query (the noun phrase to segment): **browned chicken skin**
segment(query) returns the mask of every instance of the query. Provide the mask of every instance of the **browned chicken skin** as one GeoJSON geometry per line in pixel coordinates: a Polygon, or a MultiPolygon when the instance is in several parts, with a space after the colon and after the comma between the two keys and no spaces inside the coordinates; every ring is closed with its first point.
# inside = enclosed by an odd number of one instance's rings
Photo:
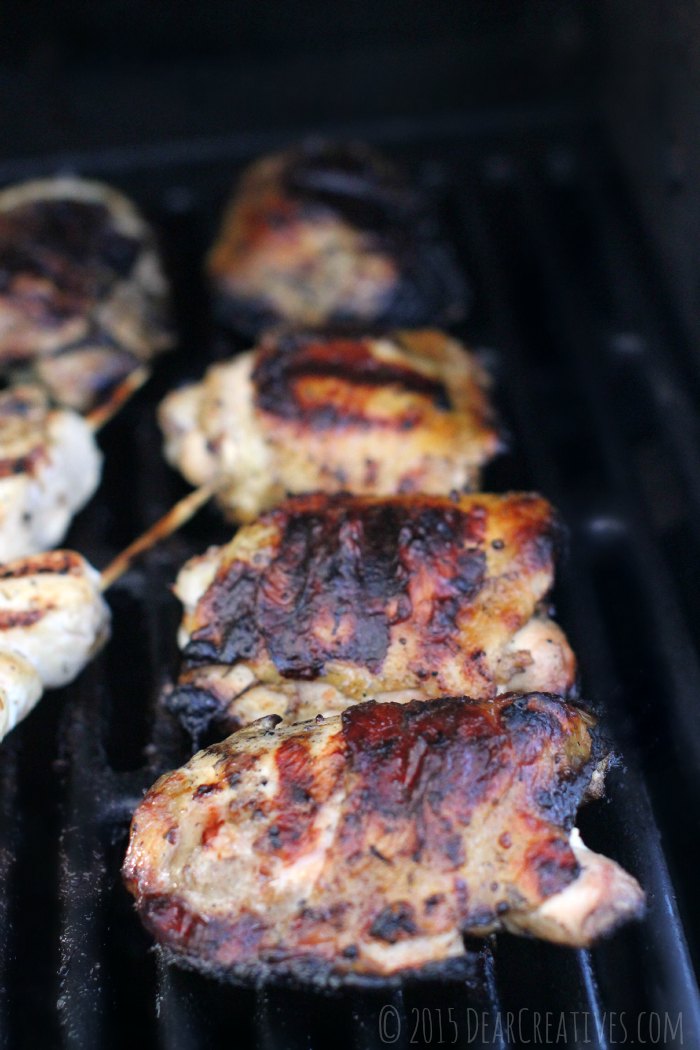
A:
{"type": "Polygon", "coordinates": [[[548,502],[531,494],[479,495],[456,498],[401,496],[388,499],[314,495],[292,499],[240,531],[228,545],[191,560],[177,577],[176,592],[186,608],[179,639],[185,655],[182,675],[168,702],[193,730],[219,718],[232,727],[272,713],[296,720],[334,711],[371,696],[395,699],[460,694],[486,699],[499,691],[541,689],[566,695],[575,683],[575,659],[562,632],[541,607],[553,583],[556,520],[548,502]]]}
{"type": "Polygon", "coordinates": [[[169,327],[166,284],[159,264],[153,232],[127,198],[112,188],[78,178],[64,177],[22,183],[0,191],[0,369],[30,371],[62,404],[84,411],[100,400],[143,361],[171,345],[173,338],[169,327]]]}
{"type": "Polygon", "coordinates": [[[330,323],[388,324],[413,326],[429,323],[448,323],[464,317],[468,295],[450,252],[437,236],[434,219],[422,196],[406,184],[393,166],[363,145],[309,142],[297,148],[259,160],[245,171],[224,217],[221,233],[208,258],[208,271],[216,293],[220,319],[241,331],[254,334],[279,321],[314,327],[330,323]]]}
{"type": "Polygon", "coordinates": [[[269,333],[255,350],[211,367],[202,382],[172,392],[162,403],[159,414],[167,457],[195,486],[224,475],[229,482],[218,498],[233,519],[248,521],[290,495],[313,491],[388,494],[411,491],[444,494],[478,486],[480,469],[502,446],[486,394],[488,379],[476,360],[457,341],[436,330],[395,331],[381,336],[302,332],[269,333]]]}
{"type": "Polygon", "coordinates": [[[364,703],[333,717],[287,727],[267,718],[196,755],[185,767],[161,778],[135,812],[124,874],[145,924],[169,950],[196,968],[252,979],[283,974],[319,981],[351,975],[389,975],[441,964],[463,954],[462,934],[482,935],[502,928],[580,947],[642,911],[644,898],[637,883],[612,861],[586,850],[571,827],[598,758],[589,715],[555,697],[536,694],[502,696],[490,701],[444,699],[400,705],[364,703]]]}

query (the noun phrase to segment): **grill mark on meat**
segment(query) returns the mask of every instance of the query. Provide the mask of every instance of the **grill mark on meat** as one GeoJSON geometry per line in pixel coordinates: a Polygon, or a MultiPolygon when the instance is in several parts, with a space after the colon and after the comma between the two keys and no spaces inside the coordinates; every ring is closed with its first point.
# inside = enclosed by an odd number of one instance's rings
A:
{"type": "Polygon", "coordinates": [[[332,212],[354,227],[368,231],[384,239],[389,235],[402,241],[410,239],[407,231],[423,216],[419,195],[405,184],[394,167],[361,146],[341,147],[326,144],[322,148],[301,150],[292,156],[285,167],[281,183],[282,194],[302,203],[308,213],[321,209],[332,212]]]}
{"type": "Polygon", "coordinates": [[[265,567],[235,561],[223,565],[200,604],[202,627],[193,632],[184,657],[191,661],[231,663],[268,653],[280,675],[294,679],[319,678],[329,661],[342,660],[365,665],[373,674],[380,671],[390,643],[391,628],[413,616],[412,581],[421,569],[429,572],[428,588],[422,597],[424,642],[420,654],[421,667],[436,666],[445,648],[454,649],[457,617],[476,599],[485,582],[486,560],[483,548],[486,512],[477,504],[468,511],[441,501],[350,501],[339,498],[318,500],[314,497],[294,501],[261,519],[279,524],[280,536],[276,553],[265,567]]]}
{"type": "Polygon", "coordinates": [[[37,446],[23,456],[0,458],[0,479],[1,479],[25,473],[29,475],[34,475],[41,464],[47,462],[48,458],[45,446],[37,446]]]}
{"type": "Polygon", "coordinates": [[[362,404],[361,389],[393,386],[404,392],[421,395],[440,410],[449,411],[452,407],[447,389],[444,384],[405,364],[380,360],[372,354],[370,342],[360,339],[338,338],[323,340],[302,334],[287,333],[263,346],[258,352],[252,378],[256,389],[256,404],[264,411],[289,421],[303,421],[318,429],[346,426],[369,426],[384,425],[400,429],[416,425],[416,411],[387,420],[374,419],[362,404]],[[331,398],[325,399],[306,388],[306,383],[316,378],[336,379],[350,390],[344,404],[334,404],[331,398]]]}
{"type": "Polygon", "coordinates": [[[273,852],[288,861],[306,849],[313,834],[313,819],[318,810],[318,805],[313,792],[315,781],[313,760],[306,740],[290,737],[282,742],[275,753],[275,760],[278,776],[278,789],[274,801],[273,822],[256,843],[257,848],[273,852]]]}
{"type": "Polygon", "coordinates": [[[47,321],[63,319],[78,309],[84,299],[101,297],[115,277],[128,278],[142,247],[140,242],[115,231],[110,211],[103,204],[74,200],[37,200],[0,215],[0,291],[20,295],[36,287],[32,294],[42,305],[47,321]]]}
{"type": "Polygon", "coordinates": [[[25,610],[0,610],[0,631],[6,631],[21,627],[31,627],[44,617],[43,616],[54,607],[49,605],[45,605],[41,608],[37,608],[25,610]]]}
{"type": "Polygon", "coordinates": [[[5,566],[0,566],[0,580],[9,579],[17,579],[34,575],[48,574],[59,575],[65,575],[70,574],[78,576],[82,575],[82,561],[79,555],[70,551],[61,550],[45,552],[34,556],[27,557],[5,566]]]}

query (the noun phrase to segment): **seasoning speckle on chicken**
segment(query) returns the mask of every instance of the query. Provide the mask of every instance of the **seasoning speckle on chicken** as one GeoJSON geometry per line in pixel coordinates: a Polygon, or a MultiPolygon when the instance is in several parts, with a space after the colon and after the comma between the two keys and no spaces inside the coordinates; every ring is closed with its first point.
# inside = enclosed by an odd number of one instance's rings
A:
{"type": "Polygon", "coordinates": [[[33,708],[46,688],[57,688],[73,680],[106,641],[109,633],[110,613],[101,593],[100,574],[76,552],[62,550],[39,554],[0,565],[0,740],[33,708]]]}
{"type": "Polygon", "coordinates": [[[363,703],[333,717],[287,727],[267,718],[196,755],[186,766],[159,779],[136,811],[123,873],[145,924],[175,957],[206,971],[254,980],[284,974],[321,982],[356,975],[390,976],[446,962],[464,954],[462,934],[477,936],[504,929],[581,948],[643,911],[643,897],[637,882],[612,861],[585,849],[571,826],[598,759],[591,716],[557,698],[536,693],[528,695],[509,694],[487,702],[458,698],[400,704],[363,703]]]}
{"type": "Polygon", "coordinates": [[[98,486],[102,461],[91,427],[81,416],[71,410],[50,408],[45,391],[35,386],[16,386],[0,393],[0,563],[52,547],[63,539],[73,517],[86,503],[98,486]]]}
{"type": "Polygon", "coordinates": [[[479,364],[457,341],[436,330],[395,331],[381,336],[302,332],[280,332],[267,335],[255,350],[210,368],[203,381],[171,393],[159,408],[167,458],[196,486],[221,475],[231,480],[219,498],[232,517],[247,522],[288,495],[312,491],[387,494],[411,491],[442,494],[479,486],[480,468],[502,448],[486,394],[488,379],[479,364]]]}
{"type": "Polygon", "coordinates": [[[548,618],[542,604],[553,584],[557,524],[550,504],[531,494],[471,495],[455,499],[407,495],[389,499],[315,495],[294,498],[239,531],[230,543],[191,560],[179,573],[175,590],[185,609],[179,639],[184,652],[183,671],[169,702],[193,731],[219,718],[232,727],[271,713],[297,720],[337,710],[368,697],[399,699],[457,694],[486,698],[515,687],[567,694],[575,682],[575,660],[561,629],[548,618]]]}
{"type": "Polygon", "coordinates": [[[130,201],[111,187],[73,177],[59,177],[18,184],[0,192],[0,366],[5,372],[28,371],[61,403],[84,412],[102,399],[139,364],[173,343],[168,313],[167,288],[158,257],[153,232],[130,201]]]}
{"type": "Polygon", "coordinates": [[[253,335],[278,322],[317,327],[324,324],[347,323],[418,326],[427,323],[451,323],[465,316],[469,294],[450,250],[439,237],[434,216],[423,195],[407,184],[394,166],[360,143],[337,145],[316,141],[261,159],[245,171],[225,215],[220,235],[208,258],[208,272],[214,288],[220,320],[238,330],[253,335]]]}

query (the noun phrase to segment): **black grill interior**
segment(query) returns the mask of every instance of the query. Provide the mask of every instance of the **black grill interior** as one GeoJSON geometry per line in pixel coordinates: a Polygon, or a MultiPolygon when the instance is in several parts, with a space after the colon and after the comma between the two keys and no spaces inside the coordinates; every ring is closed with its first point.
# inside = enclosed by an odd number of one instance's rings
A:
{"type": "MultiPolygon", "coordinates": [[[[502,1047],[524,1044],[537,1011],[567,1015],[568,1045],[574,1045],[572,1011],[587,1012],[586,1045],[605,1049],[615,1041],[606,1017],[654,1011],[682,1024],[663,1045],[700,1046],[700,1004],[692,966],[698,962],[694,800],[700,763],[699,556],[695,512],[700,500],[699,373],[619,178],[594,128],[538,114],[492,120],[452,116],[426,125],[354,127],[401,160],[435,196],[474,286],[474,311],[460,334],[481,350],[496,379],[496,400],[512,438],[512,451],[490,468],[486,488],[538,488],[559,507],[570,534],[554,600],[581,663],[583,696],[600,711],[621,758],[609,777],[608,798],[580,814],[585,841],[629,867],[649,894],[649,917],[587,953],[506,937],[474,949],[474,978],[331,994],[271,987],[254,990],[221,985],[169,967],[150,947],[118,878],[130,812],[157,775],[187,757],[187,741],[158,703],[160,688],[177,666],[175,634],[180,608],[167,589],[183,559],[230,534],[214,510],[207,510],[122,579],[112,592],[114,640],[73,687],[50,695],[3,745],[0,774],[0,1027],[5,1045],[80,1048],[254,1046],[271,1050],[438,1045],[438,1022],[446,1044],[502,1047]],[[523,1033],[493,1028],[497,1018],[525,1009],[523,1033]]],[[[103,433],[106,469],[99,495],[76,522],[67,541],[100,566],[184,493],[184,486],[162,460],[153,407],[173,382],[200,374],[207,360],[237,348],[209,326],[200,265],[225,193],[248,155],[277,143],[274,135],[187,142],[176,150],[85,154],[80,173],[110,177],[145,207],[159,229],[175,290],[182,346],[159,364],[155,378],[103,433]]]]}

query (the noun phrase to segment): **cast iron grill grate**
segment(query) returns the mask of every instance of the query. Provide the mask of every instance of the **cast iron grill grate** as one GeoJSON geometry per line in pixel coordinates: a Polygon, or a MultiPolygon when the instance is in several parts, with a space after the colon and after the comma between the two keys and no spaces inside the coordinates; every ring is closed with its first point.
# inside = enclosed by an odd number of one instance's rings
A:
{"type": "MultiPolygon", "coordinates": [[[[179,610],[167,587],[185,557],[228,535],[215,512],[205,512],[114,588],[114,641],[73,687],[43,700],[39,710],[4,743],[0,771],[0,1025],[4,1045],[107,1049],[131,1045],[183,1050],[232,1044],[275,1050],[426,1045],[509,1046],[507,1017],[524,1010],[524,1038],[533,1036],[534,1015],[565,1016],[570,1045],[574,1046],[572,1012],[587,1016],[586,1045],[605,1048],[620,1040],[623,1011],[632,1037],[642,1014],[658,1013],[666,1045],[700,1045],[700,1003],[692,967],[698,960],[698,898],[692,864],[700,755],[700,560],[693,513],[700,502],[700,371],[674,323],[673,312],[604,150],[588,130],[467,136],[450,120],[447,128],[411,141],[404,127],[381,137],[434,191],[475,285],[475,310],[462,335],[484,352],[497,377],[497,398],[514,447],[487,475],[488,488],[540,488],[559,508],[570,529],[570,550],[554,597],[581,662],[583,695],[601,710],[626,764],[610,774],[608,801],[592,805],[581,817],[585,841],[619,860],[639,878],[649,897],[649,917],[590,952],[574,952],[506,937],[475,954],[473,982],[450,980],[327,995],[275,987],[253,990],[219,985],[171,968],[151,950],[118,877],[130,812],[156,776],[185,758],[188,744],[157,702],[161,686],[177,667],[175,636],[179,610]]],[[[148,154],[121,158],[117,182],[149,208],[161,231],[176,290],[183,347],[160,365],[156,379],[104,434],[107,467],[100,495],[76,523],[68,541],[99,565],[168,507],[184,489],[163,463],[152,409],[174,381],[202,372],[207,355],[230,352],[232,347],[209,333],[199,265],[224,194],[246,148],[198,155],[194,144],[156,167],[148,154]]],[[[83,172],[109,177],[106,158],[95,156],[83,172]]]]}

